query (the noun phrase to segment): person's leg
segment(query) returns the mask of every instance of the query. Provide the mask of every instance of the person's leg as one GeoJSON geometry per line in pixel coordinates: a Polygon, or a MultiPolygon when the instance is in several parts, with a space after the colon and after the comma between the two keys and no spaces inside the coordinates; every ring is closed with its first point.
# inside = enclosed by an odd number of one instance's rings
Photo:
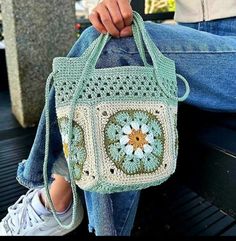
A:
{"type": "MultiPolygon", "coordinates": [[[[56,211],[58,212],[62,212],[64,211],[71,205],[72,201],[72,189],[69,180],[69,176],[67,164],[65,157],[63,152],[61,152],[57,159],[54,163],[51,170],[53,179],[49,187],[49,192],[54,206],[56,211]]],[[[50,205],[47,201],[46,193],[44,192],[41,196],[41,202],[49,209],[50,209],[50,205]]]]}
{"type": "MultiPolygon", "coordinates": [[[[119,217],[119,226],[115,223],[113,227],[113,221],[107,222],[108,226],[96,225],[97,230],[96,234],[100,235],[119,234],[128,235],[130,234],[136,211],[138,204],[139,196],[139,192],[129,192],[125,193],[119,193],[112,195],[102,195],[94,193],[91,197],[89,195],[85,195],[88,209],[89,217],[90,221],[94,216],[95,223],[99,223],[99,216],[100,220],[105,220],[109,215],[113,218],[114,212],[109,213],[109,205],[106,205],[106,197],[109,201],[111,197],[113,203],[121,203],[125,196],[128,201],[123,206],[123,210],[117,207],[122,207],[117,204],[115,209],[116,217],[119,217]],[[103,203],[103,215],[100,216],[102,212],[97,203],[103,203]],[[94,207],[97,211],[91,211],[94,207]],[[121,216],[119,211],[123,214],[121,216]],[[129,224],[128,227],[124,225],[129,224]],[[92,206],[89,204],[93,203],[92,206]],[[109,227],[111,226],[115,229],[109,227]]],[[[42,175],[44,155],[45,131],[45,116],[43,110],[34,142],[28,159],[19,164],[17,178],[19,183],[29,188],[43,187],[43,175],[42,175]]],[[[55,98],[54,100],[55,92],[53,87],[50,92],[50,110],[51,128],[50,126],[51,133],[50,146],[51,144],[50,153],[49,166],[48,170],[51,177],[53,171],[53,167],[58,166],[57,160],[60,159],[59,155],[62,150],[61,139],[56,118],[55,105],[55,98]]],[[[88,28],[82,35],[72,48],[68,55],[70,57],[79,57],[85,50],[99,34],[94,28],[88,28]]],[[[50,189],[50,194],[55,197],[57,197],[59,192],[61,195],[61,191],[60,187],[55,189],[50,189]]],[[[54,179],[53,186],[59,186],[57,180],[54,179]]],[[[64,174],[67,172],[65,165],[61,170],[64,174]]],[[[93,227],[93,224],[89,224],[90,227],[93,227]]],[[[57,198],[53,200],[57,203],[57,198]]],[[[91,231],[93,228],[90,228],[91,231]]]]}
{"type": "Polygon", "coordinates": [[[85,191],[85,197],[89,221],[89,232],[95,232],[96,236],[130,236],[134,223],[139,201],[140,191],[134,191],[118,193],[108,194],[100,194],[93,192],[89,192],[85,191]]]}
{"type": "MultiPolygon", "coordinates": [[[[72,202],[72,192],[71,187],[69,182],[67,182],[63,176],[56,174],[54,174],[53,177],[54,177],[54,181],[52,183],[50,187],[50,194],[56,211],[59,212],[64,212],[72,202]]],[[[41,195],[40,198],[41,198],[41,202],[48,208],[50,207],[48,203],[45,195],[41,195]]]]}
{"type": "MultiPolygon", "coordinates": [[[[29,190],[27,193],[19,198],[16,203],[8,208],[8,213],[0,223],[0,236],[61,236],[70,232],[79,226],[83,219],[84,213],[82,203],[80,199],[77,200],[78,213],[74,225],[69,229],[61,228],[54,217],[47,202],[46,194],[44,188],[35,188],[29,190]]],[[[72,206],[72,192],[69,180],[67,165],[63,152],[61,153],[52,167],[52,174],[53,180],[50,185],[49,190],[51,197],[53,203],[58,216],[63,224],[67,225],[71,222],[73,209],[72,206]]]]}
{"type": "MultiPolygon", "coordinates": [[[[235,81],[236,71],[235,67],[236,49],[236,31],[235,27],[236,18],[232,18],[229,23],[229,19],[217,20],[218,24],[210,22],[199,23],[201,31],[182,26],[162,25],[157,25],[153,23],[149,23],[146,25],[151,37],[164,55],[175,61],[176,65],[176,71],[185,77],[188,81],[191,89],[190,94],[185,103],[196,106],[197,107],[206,110],[218,112],[236,112],[236,107],[235,103],[236,95],[236,88],[235,81]],[[221,36],[206,32],[212,30],[212,32],[220,32],[221,36]],[[232,32],[230,32],[226,27],[224,23],[226,21],[232,32]],[[224,26],[227,36],[222,36],[224,30],[220,26],[224,26]]],[[[180,93],[183,91],[183,85],[179,86],[180,93]]]]}
{"type": "Polygon", "coordinates": [[[203,22],[195,23],[177,23],[183,26],[189,27],[197,30],[202,31],[209,33],[211,33],[215,35],[231,37],[235,38],[236,36],[236,17],[231,17],[233,18],[228,18],[221,20],[221,19],[203,22]]]}

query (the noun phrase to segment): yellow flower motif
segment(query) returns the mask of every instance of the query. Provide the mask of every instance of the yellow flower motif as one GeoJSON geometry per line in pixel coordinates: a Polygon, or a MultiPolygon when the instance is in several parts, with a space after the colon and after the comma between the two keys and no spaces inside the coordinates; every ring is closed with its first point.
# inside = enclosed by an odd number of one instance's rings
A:
{"type": "Polygon", "coordinates": [[[66,159],[67,157],[68,159],[69,153],[69,148],[68,143],[63,143],[63,151],[66,159]]]}
{"type": "Polygon", "coordinates": [[[64,155],[66,159],[69,157],[69,146],[68,139],[68,135],[62,134],[62,139],[63,149],[64,155]]]}
{"type": "Polygon", "coordinates": [[[125,111],[119,112],[110,117],[110,120],[106,126],[105,133],[105,142],[107,153],[118,169],[120,169],[127,174],[147,173],[155,171],[162,163],[163,143],[164,136],[161,124],[157,118],[150,113],[138,110],[139,111],[125,111]]]}
{"type": "Polygon", "coordinates": [[[137,131],[133,129],[132,130],[131,134],[129,134],[129,141],[128,143],[133,146],[134,150],[135,150],[139,148],[143,149],[145,144],[149,143],[148,142],[145,138],[146,138],[146,134],[141,131],[142,130],[137,130],[137,131]]]}
{"type": "Polygon", "coordinates": [[[123,147],[124,145],[124,150],[127,155],[131,155],[134,154],[137,158],[142,159],[145,153],[147,154],[152,152],[153,150],[152,144],[154,140],[153,138],[153,134],[150,132],[149,134],[149,129],[147,125],[145,124],[140,124],[137,122],[133,121],[128,125],[127,125],[122,128],[123,134],[120,139],[120,143],[123,147]]]}

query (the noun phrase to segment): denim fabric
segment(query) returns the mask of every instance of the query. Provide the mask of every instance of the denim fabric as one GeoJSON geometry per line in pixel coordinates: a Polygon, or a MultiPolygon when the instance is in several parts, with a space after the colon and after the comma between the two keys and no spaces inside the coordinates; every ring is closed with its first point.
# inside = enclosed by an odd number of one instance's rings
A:
{"type": "MultiPolygon", "coordinates": [[[[146,22],[146,27],[155,43],[164,55],[172,59],[176,62],[176,71],[188,80],[191,90],[190,94],[185,103],[210,111],[229,112],[236,112],[236,70],[235,66],[236,52],[236,18],[229,18],[231,19],[218,20],[193,24],[175,25],[158,24],[150,22],[146,22]]],[[[104,195],[84,191],[89,221],[89,231],[95,231],[95,235],[130,235],[138,205],[140,191],[134,191],[104,195]]],[[[42,172],[44,155],[45,127],[45,119],[43,111],[38,127],[35,139],[30,153],[28,159],[19,164],[17,176],[17,180],[23,185],[29,188],[34,188],[43,185],[43,177],[42,172]]],[[[104,49],[100,57],[96,67],[101,68],[129,65],[143,65],[132,37],[129,38],[111,39],[104,49]]],[[[53,88],[50,93],[50,104],[51,132],[49,162],[49,175],[54,165],[62,151],[61,137],[60,136],[55,113],[54,90],[53,88]]],[[[80,56],[89,45],[100,34],[92,27],[86,29],[68,54],[69,57],[73,57],[80,56]]],[[[181,96],[184,90],[182,85],[178,84],[179,92],[181,96]]],[[[147,57],[149,63],[151,63],[149,55],[147,57]]]]}
{"type": "MultiPolygon", "coordinates": [[[[130,192],[116,193],[109,195],[103,195],[91,192],[85,192],[85,200],[87,200],[87,204],[88,216],[90,220],[89,225],[89,231],[91,232],[96,231],[96,234],[107,235],[112,235],[117,236],[126,235],[130,234],[130,227],[132,227],[136,212],[138,204],[140,192],[134,191],[136,192],[130,192]],[[126,204],[121,211],[121,206],[124,205],[123,200],[126,200],[126,204]],[[119,222],[114,222],[113,220],[119,220],[119,222]],[[94,225],[97,228],[94,231],[94,225]]],[[[69,181],[69,176],[67,164],[63,152],[62,151],[57,159],[54,163],[52,169],[52,174],[60,175],[64,177],[66,181],[69,181]]],[[[84,199],[81,200],[83,203],[84,199]]]]}

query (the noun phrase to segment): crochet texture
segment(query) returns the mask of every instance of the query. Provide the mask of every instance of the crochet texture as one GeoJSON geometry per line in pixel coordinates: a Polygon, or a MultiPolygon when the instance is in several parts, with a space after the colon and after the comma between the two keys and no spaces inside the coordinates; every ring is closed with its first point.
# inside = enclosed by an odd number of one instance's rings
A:
{"type": "Polygon", "coordinates": [[[63,144],[63,149],[68,165],[71,176],[79,187],[85,190],[107,193],[141,189],[162,183],[175,171],[178,147],[178,136],[176,124],[178,101],[183,100],[187,97],[189,91],[187,82],[181,75],[180,78],[184,81],[187,90],[183,97],[178,98],[177,92],[177,81],[174,62],[162,55],[149,36],[139,15],[134,12],[134,22],[133,26],[134,39],[145,66],[128,66],[100,69],[95,68],[98,59],[105,45],[109,40],[109,36],[100,35],[84,53],[81,57],[75,58],[60,57],[53,60],[53,76],[56,93],[56,111],[63,144]],[[153,62],[153,66],[148,64],[145,56],[144,45],[147,49],[153,62]]]}
{"type": "Polygon", "coordinates": [[[46,120],[46,127],[44,173],[46,195],[54,216],[58,223],[64,228],[72,228],[75,222],[77,213],[77,200],[76,183],[81,189],[103,193],[109,193],[141,189],[160,184],[169,178],[175,172],[178,149],[177,114],[178,101],[186,100],[190,90],[187,82],[181,75],[176,74],[174,61],[163,56],[151,39],[146,30],[142,18],[138,13],[134,12],[133,31],[134,39],[143,62],[145,66],[128,66],[100,69],[95,68],[98,59],[110,36],[101,34],[79,58],[56,57],[53,61],[53,72],[49,75],[46,86],[45,112],[46,120]],[[56,112],[62,140],[64,154],[67,161],[73,196],[73,207],[72,222],[67,225],[63,225],[58,218],[49,193],[48,169],[50,121],[49,114],[49,93],[51,80],[53,79],[56,96],[56,112]],[[186,87],[186,92],[182,97],[178,97],[177,90],[177,77],[183,81],[186,87]],[[146,63],[145,46],[152,60],[153,66],[146,63]]]}
{"type": "Polygon", "coordinates": [[[177,154],[178,149],[176,124],[178,99],[177,92],[177,82],[174,62],[162,55],[150,38],[145,30],[143,23],[138,15],[134,14],[134,25],[133,30],[136,43],[145,66],[129,66],[100,69],[95,69],[96,62],[103,48],[108,40],[104,40],[98,51],[97,47],[102,41],[96,40],[80,58],[55,58],[53,64],[54,71],[58,73],[54,75],[56,95],[56,106],[58,121],[61,133],[65,158],[70,162],[72,173],[77,185],[84,190],[108,193],[141,189],[154,185],[158,185],[164,181],[175,171],[177,154]],[[147,65],[142,38],[156,66],[147,65]],[[89,70],[87,63],[92,60],[89,70]]]}

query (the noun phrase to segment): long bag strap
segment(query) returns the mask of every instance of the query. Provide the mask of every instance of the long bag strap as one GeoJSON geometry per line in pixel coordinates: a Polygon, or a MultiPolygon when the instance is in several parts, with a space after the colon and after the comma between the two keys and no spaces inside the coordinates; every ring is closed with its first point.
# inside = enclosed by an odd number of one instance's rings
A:
{"type": "MultiPolygon", "coordinates": [[[[50,87],[53,77],[57,73],[52,72],[47,79],[45,95],[45,110],[46,126],[45,149],[45,154],[43,170],[44,181],[47,200],[52,211],[54,217],[60,226],[66,229],[69,229],[73,227],[75,223],[78,210],[77,204],[78,196],[76,188],[76,184],[74,179],[73,168],[71,160],[72,135],[73,127],[73,121],[76,104],[77,99],[80,94],[82,90],[82,85],[77,85],[72,99],[70,108],[68,124],[68,144],[69,148],[68,163],[68,168],[72,191],[73,200],[72,215],[72,219],[70,224],[66,225],[63,224],[57,214],[50,195],[49,190],[48,172],[47,168],[48,164],[49,146],[50,133],[49,104],[49,97],[50,87]]],[[[162,54],[153,42],[146,31],[143,20],[139,14],[134,11],[133,14],[133,23],[132,27],[134,38],[136,44],[141,57],[143,61],[145,66],[150,66],[147,62],[145,54],[144,43],[152,60],[153,65],[157,74],[158,72],[159,65],[162,54]]],[[[107,42],[110,40],[111,36],[108,34],[105,35],[101,34],[90,46],[87,50],[88,56],[85,66],[81,74],[80,80],[77,82],[85,84],[86,80],[91,73],[95,68],[100,55],[107,42]]],[[[160,80],[157,78],[159,85],[162,90],[167,96],[177,100],[182,101],[187,98],[189,91],[189,87],[187,82],[182,76],[178,75],[183,81],[186,87],[186,92],[183,97],[179,98],[171,95],[165,88],[162,84],[160,80]]]]}
{"type": "MultiPolygon", "coordinates": [[[[45,190],[47,201],[55,219],[62,228],[66,229],[70,229],[75,226],[76,220],[76,215],[81,215],[78,212],[78,196],[76,188],[76,184],[74,179],[73,168],[71,162],[71,156],[72,128],[72,124],[74,116],[75,106],[77,93],[79,93],[80,87],[79,85],[77,86],[71,103],[71,107],[69,115],[68,128],[69,129],[68,134],[68,144],[69,148],[68,165],[69,178],[70,180],[72,191],[73,200],[72,213],[72,219],[70,224],[66,225],[63,224],[58,216],[51,197],[49,190],[48,166],[49,152],[50,131],[49,104],[49,99],[50,87],[53,82],[53,77],[57,74],[56,70],[55,72],[50,73],[46,82],[45,95],[45,115],[46,123],[45,146],[45,152],[43,170],[43,175],[45,190]]],[[[109,35],[103,35],[101,34],[92,44],[86,53],[90,53],[90,56],[93,56],[95,51],[99,50],[100,54],[106,43],[110,37],[109,35]]],[[[91,67],[89,62],[91,58],[89,58],[86,62],[84,69],[78,82],[83,81],[89,74],[89,70],[91,67]]]]}

